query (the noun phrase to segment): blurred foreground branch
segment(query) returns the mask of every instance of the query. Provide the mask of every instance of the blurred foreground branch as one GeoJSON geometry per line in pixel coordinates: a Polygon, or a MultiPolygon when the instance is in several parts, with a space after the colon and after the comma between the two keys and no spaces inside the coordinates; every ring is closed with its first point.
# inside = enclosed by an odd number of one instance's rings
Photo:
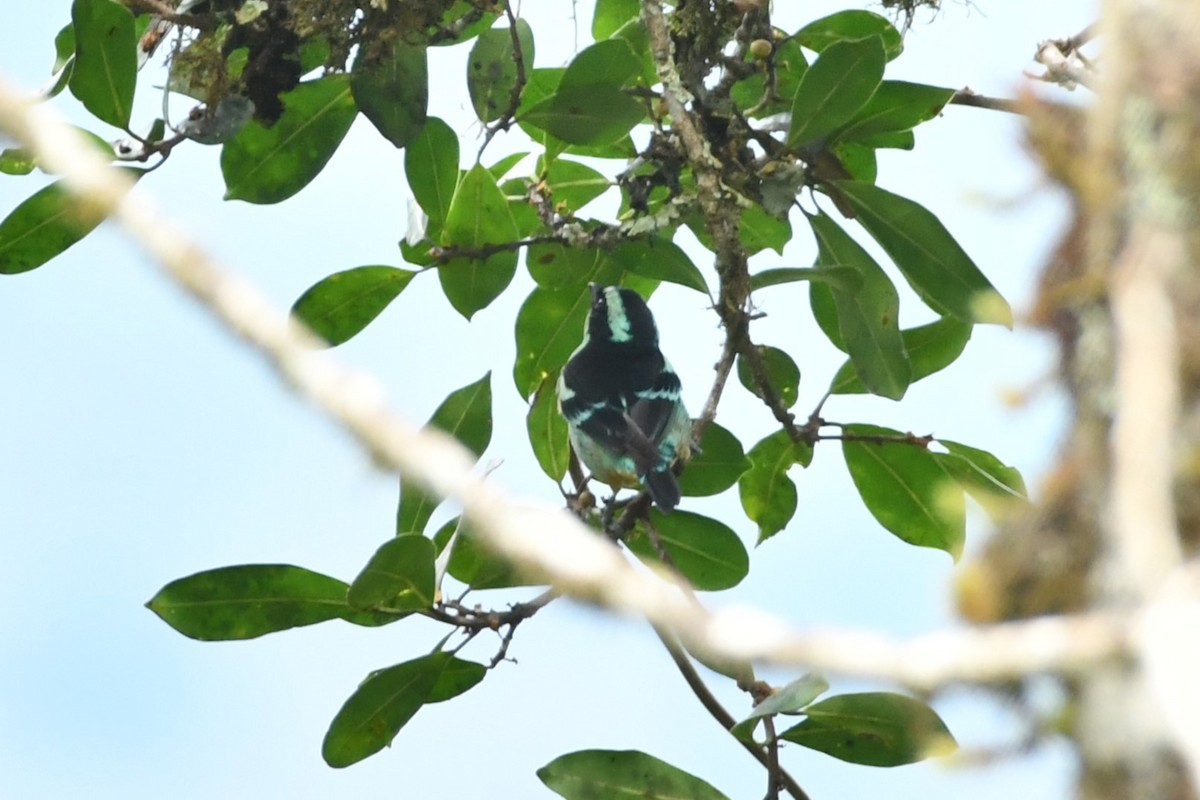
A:
{"type": "MultiPolygon", "coordinates": [[[[999,682],[1038,672],[1077,673],[1129,654],[1143,614],[1105,612],[1045,618],[974,629],[955,629],[901,641],[870,632],[837,631],[803,634],[773,615],[747,607],[710,611],[695,603],[672,577],[634,568],[616,548],[564,511],[515,499],[473,471],[473,458],[452,437],[411,424],[390,410],[375,380],[346,369],[312,346],[312,338],[244,280],[218,266],[195,241],[165,218],[143,193],[132,192],[128,176],[110,167],[47,107],[19,94],[0,76],[0,127],[34,152],[87,205],[110,214],[172,279],[185,288],[225,327],[258,351],[286,382],[343,427],[383,465],[460,504],[479,537],[537,579],[544,579],[563,594],[625,614],[641,617],[679,637],[692,651],[723,659],[763,661],[889,680],[921,690],[953,682],[999,682]]],[[[1178,642],[1187,642],[1194,629],[1177,630],[1172,620],[1190,615],[1156,615],[1178,642]]],[[[1189,582],[1187,609],[1196,607],[1194,583],[1189,582]]]]}

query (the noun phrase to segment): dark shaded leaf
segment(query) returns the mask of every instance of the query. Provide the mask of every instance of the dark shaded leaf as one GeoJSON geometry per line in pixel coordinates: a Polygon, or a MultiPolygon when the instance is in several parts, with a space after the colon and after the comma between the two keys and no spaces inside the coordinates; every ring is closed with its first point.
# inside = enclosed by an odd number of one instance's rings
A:
{"type": "MultiPolygon", "coordinates": [[[[512,34],[508,27],[491,29],[480,34],[472,48],[467,60],[467,86],[474,110],[481,121],[488,122],[501,118],[508,110],[518,78],[518,73],[512,34]]],[[[517,18],[516,31],[521,50],[523,64],[528,69],[535,61],[534,43],[532,30],[524,18],[517,18]]]]}
{"type": "Polygon", "coordinates": [[[872,96],[881,83],[885,64],[883,41],[876,35],[865,39],[840,41],[828,46],[802,77],[793,100],[792,119],[787,138],[788,146],[797,147],[822,139],[853,118],[872,96]]]}
{"type": "Polygon", "coordinates": [[[924,703],[906,696],[883,692],[838,695],[807,707],[805,720],[781,734],[780,738],[817,750],[852,763],[882,767],[898,766],[952,753],[957,749],[957,743],[938,715],[924,703]]]}
{"type": "Polygon", "coordinates": [[[429,117],[419,135],[411,141],[405,151],[405,173],[414,198],[433,224],[442,224],[447,217],[459,178],[459,143],[456,133],[441,118],[429,117]]]}
{"type": "Polygon", "coordinates": [[[413,46],[397,38],[390,52],[372,62],[365,59],[368,48],[360,47],[351,75],[350,86],[354,101],[357,107],[382,135],[398,148],[403,148],[419,134],[426,123],[429,94],[429,83],[427,53],[425,46],[413,46]]]}
{"type": "Polygon", "coordinates": [[[113,0],[73,0],[72,19],[75,43],[75,62],[69,80],[70,92],[97,118],[115,127],[126,128],[129,124],[136,79],[137,60],[134,18],[128,9],[113,0]]]}
{"type": "MultiPolygon", "coordinates": [[[[734,587],[748,574],[749,562],[746,548],[734,531],[723,523],[705,516],[677,509],[670,514],[663,514],[656,509],[651,509],[650,517],[662,544],[675,567],[698,591],[719,591],[734,587]]],[[[662,563],[645,523],[639,522],[636,528],[625,540],[630,550],[647,563],[662,563]]]]}
{"type": "Polygon", "coordinates": [[[962,551],[965,534],[965,507],[962,489],[940,464],[934,454],[918,444],[901,441],[905,435],[892,429],[869,425],[846,425],[842,432],[849,437],[890,437],[898,441],[883,442],[844,440],[842,449],[852,479],[866,507],[881,525],[899,538],[911,544],[945,550],[957,560],[962,551]]]}
{"type": "Polygon", "coordinates": [[[709,496],[721,493],[735,484],[740,476],[751,467],[751,462],[744,453],[740,441],[730,432],[716,423],[711,423],[704,429],[699,448],[693,449],[693,454],[679,478],[679,485],[682,496],[709,496]]]}
{"type": "Polygon", "coordinates": [[[747,453],[752,465],[738,480],[741,503],[748,518],[757,523],[759,529],[758,544],[779,532],[789,523],[796,511],[798,499],[795,485],[787,475],[789,469],[796,464],[806,466],[811,462],[813,451],[810,445],[794,442],[786,431],[781,430],[762,439],[747,453]]]}
{"type": "Polygon", "coordinates": [[[855,210],[859,222],[891,257],[918,295],[939,314],[953,316],[965,322],[996,323],[1011,327],[1013,315],[1008,304],[936,217],[916,202],[864,182],[838,182],[837,187],[855,210]]]}
{"type": "MultiPolygon", "coordinates": [[[[904,346],[908,354],[912,372],[910,384],[945,368],[956,360],[971,337],[973,326],[950,317],[943,317],[932,323],[902,331],[904,346]]],[[[852,363],[847,361],[836,373],[831,383],[830,391],[834,394],[850,394],[865,393],[867,389],[859,378],[852,363]]]]}
{"type": "Polygon", "coordinates": [[[569,459],[569,445],[567,424],[559,411],[556,389],[556,374],[550,374],[543,379],[536,392],[527,415],[527,430],[531,447],[542,470],[554,481],[561,481],[567,471],[569,459]]]}
{"type": "Polygon", "coordinates": [[[888,276],[869,254],[824,213],[808,217],[818,244],[818,264],[827,267],[840,266],[854,268],[858,273],[863,285],[853,293],[833,288],[832,293],[836,308],[841,339],[861,380],[872,393],[893,399],[900,399],[906,393],[911,377],[911,368],[898,325],[899,301],[897,291],[888,276]]]}
{"type": "Polygon", "coordinates": [[[839,42],[877,36],[881,38],[888,62],[892,60],[903,52],[903,40],[901,34],[887,18],[873,12],[862,10],[845,10],[814,21],[797,32],[795,38],[798,43],[811,50],[821,53],[830,46],[839,42]]]}
{"type": "Polygon", "coordinates": [[[274,632],[340,618],[357,624],[378,625],[397,619],[394,615],[377,615],[355,611],[346,602],[347,585],[337,579],[296,566],[277,564],[231,566],[206,571],[173,581],[161,589],[146,605],[168,625],[189,638],[208,641],[250,639],[274,632]]]}
{"type": "Polygon", "coordinates": [[[537,771],[538,776],[547,787],[567,800],[608,800],[612,798],[638,798],[644,800],[727,800],[726,796],[706,782],[650,755],[637,751],[586,750],[562,755],[537,771]]]}
{"type": "Polygon", "coordinates": [[[316,80],[302,83],[280,96],[285,110],[273,126],[267,129],[257,120],[249,121],[234,138],[222,145],[221,166],[226,186],[225,199],[238,199],[253,203],[276,203],[294,195],[319,174],[334,153],[349,129],[358,111],[351,93],[349,76],[344,75],[327,75],[316,80]]]}
{"type": "Polygon", "coordinates": [[[356,335],[380,314],[406,287],[417,273],[381,265],[359,267],[333,274],[323,279],[305,291],[292,307],[292,313],[331,345],[339,345],[356,335]]]}
{"type": "Polygon", "coordinates": [[[443,651],[429,655],[374,672],[363,681],[340,709],[330,725],[322,744],[322,755],[329,767],[342,768],[361,761],[389,745],[402,728],[428,700],[453,656],[443,651]]]}
{"type": "Polygon", "coordinates": [[[348,604],[355,609],[368,610],[375,608],[385,608],[391,611],[416,610],[429,608],[433,605],[435,588],[435,549],[432,541],[422,536],[409,535],[395,537],[381,545],[349,587],[346,597],[348,604]]]}
{"type": "MultiPolygon", "coordinates": [[[[798,386],[800,379],[800,370],[792,358],[783,350],[771,346],[756,345],[762,360],[767,378],[786,408],[790,408],[798,398],[798,386]]],[[[763,394],[746,360],[739,355],[736,366],[738,379],[746,389],[762,400],[763,394]]]]}
{"type": "Polygon", "coordinates": [[[877,155],[874,148],[865,144],[858,142],[838,141],[832,152],[842,166],[852,179],[871,183],[875,182],[878,172],[877,155]]]}

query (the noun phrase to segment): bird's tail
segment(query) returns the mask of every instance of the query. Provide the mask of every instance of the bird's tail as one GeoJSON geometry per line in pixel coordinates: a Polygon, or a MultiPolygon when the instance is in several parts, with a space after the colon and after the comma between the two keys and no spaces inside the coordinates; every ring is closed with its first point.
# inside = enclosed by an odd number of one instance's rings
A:
{"type": "Polygon", "coordinates": [[[679,504],[681,497],[680,491],[676,477],[668,464],[667,466],[650,471],[645,477],[645,484],[654,502],[662,512],[669,513],[679,504]]]}

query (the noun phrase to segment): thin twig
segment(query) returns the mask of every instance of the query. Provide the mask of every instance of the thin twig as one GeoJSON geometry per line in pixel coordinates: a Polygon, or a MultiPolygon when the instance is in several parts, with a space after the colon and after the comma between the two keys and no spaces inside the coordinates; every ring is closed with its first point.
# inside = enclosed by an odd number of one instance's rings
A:
{"type": "Polygon", "coordinates": [[[504,11],[508,20],[510,36],[516,70],[515,82],[511,90],[507,108],[500,118],[487,127],[484,140],[477,154],[477,161],[482,157],[483,153],[496,134],[502,130],[506,131],[511,127],[518,108],[523,90],[527,82],[527,76],[524,52],[520,40],[517,19],[513,13],[511,0],[507,0],[503,4],[504,11]]]}
{"type": "Polygon", "coordinates": [[[991,97],[979,94],[969,88],[965,88],[956,92],[949,100],[947,104],[959,105],[1001,111],[1016,114],[1024,114],[1017,102],[1009,99],[991,97]]]}
{"type": "MultiPolygon", "coordinates": [[[[738,721],[726,710],[711,692],[692,664],[689,656],[677,639],[667,630],[657,625],[653,625],[654,630],[684,679],[701,704],[725,731],[731,731],[738,721]]],[[[775,779],[775,784],[783,786],[796,800],[809,800],[809,796],[789,773],[780,767],[776,758],[773,763],[770,754],[752,742],[747,742],[735,737],[736,741],[760,763],[775,779]]]]}

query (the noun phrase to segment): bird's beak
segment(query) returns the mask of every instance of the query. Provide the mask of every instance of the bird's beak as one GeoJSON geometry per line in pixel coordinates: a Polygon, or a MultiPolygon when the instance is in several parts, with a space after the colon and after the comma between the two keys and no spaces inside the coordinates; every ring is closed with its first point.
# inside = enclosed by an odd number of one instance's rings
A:
{"type": "Polygon", "coordinates": [[[593,302],[599,299],[603,291],[603,287],[597,283],[591,282],[589,286],[593,302]]]}

